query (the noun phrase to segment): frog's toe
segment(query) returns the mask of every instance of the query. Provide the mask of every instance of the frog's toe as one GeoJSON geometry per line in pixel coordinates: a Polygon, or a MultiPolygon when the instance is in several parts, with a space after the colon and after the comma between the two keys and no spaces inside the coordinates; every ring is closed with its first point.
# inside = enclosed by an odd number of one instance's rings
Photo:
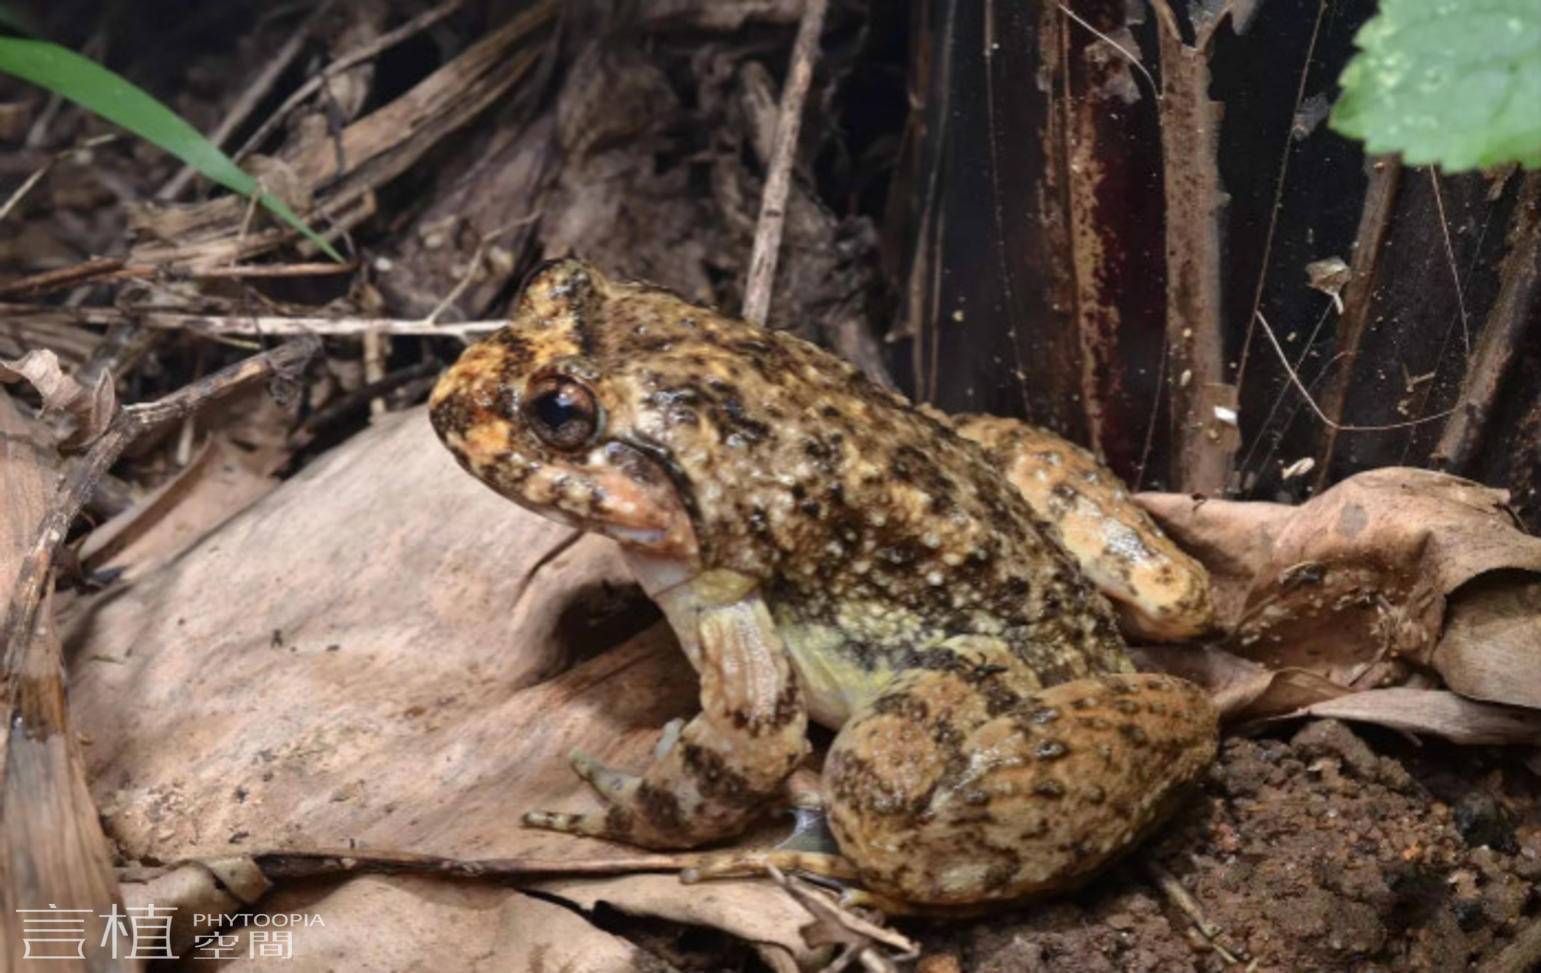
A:
{"type": "Polygon", "coordinates": [[[603,798],[611,802],[624,802],[636,788],[640,779],[635,775],[614,769],[579,750],[574,750],[570,756],[570,763],[575,773],[586,782],[603,798]]]}
{"type": "Polygon", "coordinates": [[[531,811],[524,814],[521,820],[523,825],[528,828],[554,831],[569,834],[591,836],[603,836],[605,832],[602,821],[591,815],[542,811],[531,811]]]}
{"type": "Polygon", "coordinates": [[[655,759],[663,759],[672,749],[678,741],[686,721],[682,718],[676,718],[667,722],[662,729],[660,737],[655,747],[655,759]]]}

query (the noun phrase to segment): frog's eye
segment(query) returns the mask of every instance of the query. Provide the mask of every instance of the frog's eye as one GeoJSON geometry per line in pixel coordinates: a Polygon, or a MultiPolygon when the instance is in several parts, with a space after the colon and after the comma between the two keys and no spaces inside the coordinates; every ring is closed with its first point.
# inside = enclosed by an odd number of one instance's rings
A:
{"type": "Polygon", "coordinates": [[[529,387],[523,406],[524,415],[540,439],[547,444],[558,449],[571,450],[587,444],[599,430],[599,408],[592,393],[583,385],[564,376],[552,375],[538,378],[529,387]]]}

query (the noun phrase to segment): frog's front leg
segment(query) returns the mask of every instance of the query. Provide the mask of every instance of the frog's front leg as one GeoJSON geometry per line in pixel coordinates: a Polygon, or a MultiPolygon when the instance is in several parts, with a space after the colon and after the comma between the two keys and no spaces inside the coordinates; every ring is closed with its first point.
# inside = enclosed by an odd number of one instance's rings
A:
{"type": "Polygon", "coordinates": [[[639,776],[611,769],[583,754],[573,753],[573,767],[610,806],[603,815],[532,812],[524,816],[525,825],[617,840],[652,848],[687,848],[738,834],[780,797],[784,783],[806,752],[806,710],[791,664],[762,597],[749,581],[725,572],[711,572],[655,594],[700,676],[701,712],[682,727],[667,726],[651,766],[639,776]]]}

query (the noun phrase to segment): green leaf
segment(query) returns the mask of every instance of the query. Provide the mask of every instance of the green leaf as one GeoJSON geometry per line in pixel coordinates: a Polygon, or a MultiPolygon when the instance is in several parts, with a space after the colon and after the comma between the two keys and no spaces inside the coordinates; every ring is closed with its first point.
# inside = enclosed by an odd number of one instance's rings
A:
{"type": "Polygon", "coordinates": [[[1371,153],[1401,152],[1404,162],[1416,165],[1435,163],[1450,171],[1517,162],[1528,168],[1541,168],[1541,0],[1381,0],[1379,12],[1360,29],[1354,41],[1360,50],[1341,75],[1342,93],[1329,122],[1338,133],[1363,140],[1371,153]]]}
{"type": "Polygon", "coordinates": [[[186,121],[150,95],[104,67],[57,44],[26,38],[0,36],[0,70],[56,93],[151,142],[201,172],[205,177],[242,195],[253,197],[281,220],[298,231],[333,259],[341,262],[342,257],[279,199],[260,191],[256,181],[186,121]]]}

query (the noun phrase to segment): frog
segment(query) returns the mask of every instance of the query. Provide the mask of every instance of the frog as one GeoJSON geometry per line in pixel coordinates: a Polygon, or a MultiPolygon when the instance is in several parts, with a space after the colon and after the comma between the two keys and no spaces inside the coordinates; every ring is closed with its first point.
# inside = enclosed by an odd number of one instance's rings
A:
{"type": "MultiPolygon", "coordinates": [[[[1071,889],[1105,869],[1167,819],[1216,756],[1218,712],[1202,688],[1171,675],[1134,670],[1110,595],[1145,632],[1191,634],[1208,626],[1207,579],[1133,505],[1115,476],[1071,444],[1011,419],[944,416],[872,381],[835,355],[790,333],[758,327],[646,283],[617,280],[572,256],[543,264],[527,278],[506,326],[464,350],[430,393],[429,421],[461,467],[499,494],[549,519],[616,540],[643,591],[658,605],[699,678],[699,714],[664,727],[649,766],[634,774],[575,751],[570,764],[602,801],[601,812],[526,811],[523,825],[654,849],[705,849],[738,836],[789,799],[788,781],[809,755],[810,722],[834,731],[822,764],[819,797],[837,848],[825,872],[855,878],[880,901],[943,909],[989,906],[1071,889]],[[1108,576],[1103,595],[1072,550],[1108,576]]],[[[804,864],[819,856],[790,852],[781,860],[804,864]]]]}

